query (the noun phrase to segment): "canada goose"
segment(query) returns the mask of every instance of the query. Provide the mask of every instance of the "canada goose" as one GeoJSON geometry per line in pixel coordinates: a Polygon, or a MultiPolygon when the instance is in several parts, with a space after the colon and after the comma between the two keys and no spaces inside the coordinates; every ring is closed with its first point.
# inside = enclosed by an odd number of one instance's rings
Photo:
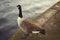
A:
{"type": "Polygon", "coordinates": [[[20,29],[21,30],[26,33],[24,35],[23,37],[26,38],[26,36],[27,36],[31,33],[38,33],[45,34],[45,30],[40,28],[40,25],[39,24],[35,22],[30,19],[26,19],[25,21],[22,14],[21,5],[16,6],[18,7],[19,11],[19,15],[17,21],[18,21],[18,25],[20,29]]]}

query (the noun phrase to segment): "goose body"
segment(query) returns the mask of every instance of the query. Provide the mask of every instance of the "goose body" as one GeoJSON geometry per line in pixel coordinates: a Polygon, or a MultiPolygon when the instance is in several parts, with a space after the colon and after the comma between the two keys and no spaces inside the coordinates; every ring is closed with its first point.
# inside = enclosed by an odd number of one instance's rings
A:
{"type": "Polygon", "coordinates": [[[22,18],[18,17],[17,22],[18,20],[18,25],[21,31],[22,29],[23,32],[32,33],[33,31],[37,31],[36,32],[41,30],[40,25],[38,23],[34,22],[33,21],[29,19],[25,20],[22,18]]]}

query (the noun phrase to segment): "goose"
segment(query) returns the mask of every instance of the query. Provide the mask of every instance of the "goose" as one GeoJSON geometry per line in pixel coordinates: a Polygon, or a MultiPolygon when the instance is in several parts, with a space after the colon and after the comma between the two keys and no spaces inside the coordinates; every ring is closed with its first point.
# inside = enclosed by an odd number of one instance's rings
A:
{"type": "Polygon", "coordinates": [[[21,5],[17,5],[19,11],[19,15],[17,19],[19,28],[21,28],[19,29],[25,33],[23,34],[22,38],[27,38],[30,34],[31,33],[40,33],[45,35],[45,30],[40,28],[40,25],[32,20],[30,19],[24,19],[23,17],[21,5]]]}

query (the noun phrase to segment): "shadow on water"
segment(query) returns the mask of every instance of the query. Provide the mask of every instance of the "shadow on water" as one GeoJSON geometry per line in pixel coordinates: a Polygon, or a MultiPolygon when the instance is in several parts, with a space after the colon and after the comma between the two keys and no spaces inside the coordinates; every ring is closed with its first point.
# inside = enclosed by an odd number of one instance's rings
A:
{"type": "Polygon", "coordinates": [[[7,23],[9,21],[5,18],[0,18],[0,26],[1,26],[7,23]]]}
{"type": "Polygon", "coordinates": [[[18,28],[17,24],[15,25],[8,25],[6,26],[2,29],[0,29],[0,40],[8,40],[10,36],[11,37],[16,31],[17,33],[18,28]]]}

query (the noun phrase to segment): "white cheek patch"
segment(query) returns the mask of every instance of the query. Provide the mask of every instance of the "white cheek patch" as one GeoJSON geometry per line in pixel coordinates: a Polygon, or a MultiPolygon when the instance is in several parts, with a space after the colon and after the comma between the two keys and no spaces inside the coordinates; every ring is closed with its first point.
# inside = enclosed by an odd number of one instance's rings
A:
{"type": "Polygon", "coordinates": [[[39,33],[41,31],[32,31],[32,33],[39,33]]]}

